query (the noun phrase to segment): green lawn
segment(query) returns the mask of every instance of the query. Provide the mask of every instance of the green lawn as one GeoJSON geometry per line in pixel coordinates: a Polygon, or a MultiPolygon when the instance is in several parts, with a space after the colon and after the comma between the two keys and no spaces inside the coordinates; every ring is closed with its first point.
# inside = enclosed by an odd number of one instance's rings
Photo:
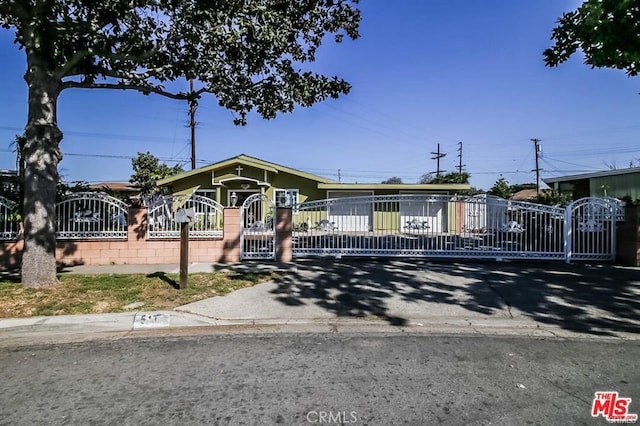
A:
{"type": "Polygon", "coordinates": [[[178,274],[155,273],[150,275],[138,274],[118,274],[86,275],[62,274],[58,276],[59,282],[56,286],[48,288],[24,288],[15,277],[0,277],[0,318],[9,318],[51,315],[124,312],[123,307],[135,302],[144,302],[143,310],[167,310],[192,302],[229,293],[235,290],[267,281],[275,277],[273,273],[212,272],[189,274],[187,289],[177,290],[178,274]]]}

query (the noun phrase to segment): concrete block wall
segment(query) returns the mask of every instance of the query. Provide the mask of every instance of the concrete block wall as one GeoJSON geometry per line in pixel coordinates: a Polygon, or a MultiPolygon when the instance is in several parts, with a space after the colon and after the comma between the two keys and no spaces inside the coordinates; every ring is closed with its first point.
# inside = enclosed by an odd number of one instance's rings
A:
{"type": "MultiPolygon", "coordinates": [[[[164,240],[147,240],[147,208],[129,208],[128,240],[75,240],[57,241],[56,258],[60,265],[148,264],[179,263],[180,257],[180,239],[164,240]]],[[[226,208],[224,212],[224,229],[222,238],[202,239],[189,239],[189,262],[222,262],[231,263],[240,261],[240,208],[226,208]]],[[[12,269],[20,266],[23,247],[23,241],[0,241],[0,270],[12,269]]]]}

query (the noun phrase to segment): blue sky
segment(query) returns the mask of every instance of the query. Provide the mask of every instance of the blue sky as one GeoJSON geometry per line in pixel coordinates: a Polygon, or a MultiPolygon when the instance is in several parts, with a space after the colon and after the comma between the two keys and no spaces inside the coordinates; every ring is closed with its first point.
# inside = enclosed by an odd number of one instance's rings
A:
{"type": "MultiPolygon", "coordinates": [[[[551,44],[550,35],[557,18],[580,3],[575,0],[484,1],[454,0],[365,0],[360,3],[363,16],[360,39],[339,44],[328,43],[322,46],[313,69],[347,79],[354,87],[349,95],[267,121],[252,114],[246,127],[233,126],[231,113],[218,107],[212,96],[202,101],[198,110],[197,155],[200,166],[242,153],[336,179],[339,171],[342,182],[377,182],[395,175],[412,184],[424,173],[437,170],[431,154],[439,142],[446,155],[440,167],[451,172],[457,163],[457,143],[463,141],[463,162],[474,186],[487,189],[502,175],[512,184],[535,181],[533,138],[541,139],[543,177],[607,169],[610,164],[623,167],[640,158],[640,79],[627,77],[622,71],[589,69],[578,55],[556,69],[545,68],[541,52],[551,44]]],[[[86,90],[64,91],[59,102],[59,125],[64,134],[61,170],[65,180],[106,181],[127,181],[132,172],[130,157],[148,151],[172,164],[180,159],[189,168],[189,134],[186,103],[132,92],[86,90]]],[[[0,29],[0,92],[0,168],[14,168],[14,158],[8,145],[25,126],[26,110],[25,55],[13,45],[11,32],[0,29]]]]}

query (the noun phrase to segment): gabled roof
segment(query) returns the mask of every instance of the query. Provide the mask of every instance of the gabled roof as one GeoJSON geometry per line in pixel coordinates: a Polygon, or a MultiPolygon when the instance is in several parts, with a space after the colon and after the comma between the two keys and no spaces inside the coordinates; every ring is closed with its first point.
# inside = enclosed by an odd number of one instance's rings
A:
{"type": "Polygon", "coordinates": [[[242,154],[237,156],[226,159],[216,163],[173,176],[159,180],[157,184],[161,186],[192,176],[213,171],[227,167],[234,164],[239,164],[260,169],[266,170],[273,173],[277,173],[282,172],[312,180],[322,183],[331,183],[336,181],[309,173],[274,163],[258,159],[256,158],[242,154]]]}
{"type": "Polygon", "coordinates": [[[557,177],[549,178],[544,178],[543,181],[548,184],[548,183],[563,182],[579,180],[602,177],[627,174],[640,173],[640,167],[631,167],[631,168],[611,170],[573,175],[569,175],[557,177]]]}

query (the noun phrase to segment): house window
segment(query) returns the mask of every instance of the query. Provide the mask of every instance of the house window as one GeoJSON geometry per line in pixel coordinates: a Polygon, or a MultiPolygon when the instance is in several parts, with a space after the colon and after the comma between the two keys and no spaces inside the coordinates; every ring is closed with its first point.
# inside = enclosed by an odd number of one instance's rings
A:
{"type": "MultiPolygon", "coordinates": [[[[275,189],[275,199],[277,207],[293,207],[298,205],[299,199],[299,189],[275,189]]],[[[295,210],[294,213],[298,213],[295,210]]]]}
{"type": "Polygon", "coordinates": [[[195,193],[195,195],[203,196],[211,199],[217,201],[216,196],[216,190],[197,190],[195,193]]]}

